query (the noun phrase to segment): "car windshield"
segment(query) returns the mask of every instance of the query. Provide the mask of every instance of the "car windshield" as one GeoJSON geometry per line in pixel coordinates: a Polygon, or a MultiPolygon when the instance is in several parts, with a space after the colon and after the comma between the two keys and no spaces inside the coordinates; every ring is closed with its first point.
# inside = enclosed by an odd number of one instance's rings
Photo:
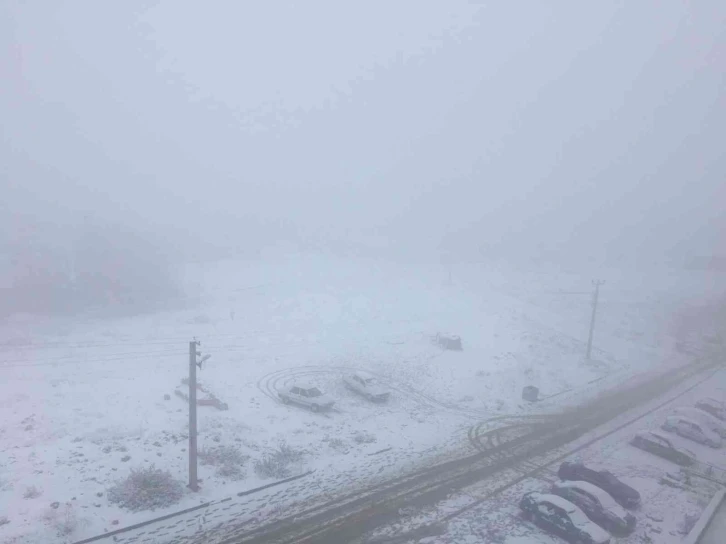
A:
{"type": "Polygon", "coordinates": [[[321,391],[319,389],[315,388],[310,388],[306,390],[307,396],[312,397],[318,397],[322,395],[321,391]]]}

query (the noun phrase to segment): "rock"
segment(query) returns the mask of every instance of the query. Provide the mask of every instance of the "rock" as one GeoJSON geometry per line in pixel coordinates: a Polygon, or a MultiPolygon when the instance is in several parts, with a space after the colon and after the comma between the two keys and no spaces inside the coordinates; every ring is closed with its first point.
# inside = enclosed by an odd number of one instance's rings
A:
{"type": "Polygon", "coordinates": [[[58,502],[54,502],[50,504],[51,508],[56,509],[58,508],[60,503],[58,502]]]}
{"type": "Polygon", "coordinates": [[[103,496],[103,492],[97,492],[96,495],[97,497],[101,497],[103,496]]]}
{"type": "Polygon", "coordinates": [[[164,400],[168,400],[167,401],[171,399],[171,396],[169,394],[165,394],[164,396],[164,400]]]}
{"type": "Polygon", "coordinates": [[[126,462],[130,460],[132,456],[126,455],[121,458],[122,463],[123,462],[126,462]]]}
{"type": "Polygon", "coordinates": [[[119,524],[119,520],[113,520],[110,524],[115,526],[119,524]]]}

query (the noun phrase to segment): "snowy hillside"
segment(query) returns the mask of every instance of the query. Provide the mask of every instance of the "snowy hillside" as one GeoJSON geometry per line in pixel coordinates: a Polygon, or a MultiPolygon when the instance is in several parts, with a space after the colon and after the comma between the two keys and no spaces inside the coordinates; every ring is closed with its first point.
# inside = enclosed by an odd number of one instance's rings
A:
{"type": "Polygon", "coordinates": [[[183,310],[112,320],[87,317],[70,320],[17,317],[2,326],[0,400],[3,416],[0,426],[0,513],[8,522],[0,526],[0,542],[68,542],[270,482],[255,466],[267,454],[284,445],[300,452],[289,473],[313,469],[328,476],[357,466],[366,477],[389,472],[425,456],[466,447],[466,431],[473,423],[490,417],[556,407],[660,364],[676,364],[690,356],[677,351],[671,317],[687,300],[702,301],[715,288],[695,272],[688,277],[611,274],[602,291],[592,361],[583,361],[590,315],[590,276],[552,269],[518,270],[504,265],[408,266],[300,257],[262,264],[235,262],[189,266],[184,275],[187,297],[183,310]],[[186,492],[180,503],[165,510],[130,512],[108,502],[108,488],[135,468],[157,464],[186,484],[187,406],[175,391],[185,393],[188,341],[200,339],[202,351],[213,356],[198,373],[199,382],[229,407],[225,412],[210,406],[199,407],[199,447],[209,452],[221,447],[239,452],[239,467],[232,472],[213,462],[200,465],[201,492],[186,492]],[[334,412],[318,414],[279,402],[278,390],[300,380],[317,385],[336,400],[334,412]],[[366,370],[393,394],[387,405],[373,404],[343,387],[342,376],[357,370],[366,370]],[[464,351],[444,351],[431,340],[438,332],[460,335],[464,351]],[[523,402],[520,395],[525,385],[534,385],[552,399],[533,406],[523,402]],[[65,531],[56,514],[60,511],[76,521],[65,531]],[[383,449],[393,454],[377,456],[383,449]]]}

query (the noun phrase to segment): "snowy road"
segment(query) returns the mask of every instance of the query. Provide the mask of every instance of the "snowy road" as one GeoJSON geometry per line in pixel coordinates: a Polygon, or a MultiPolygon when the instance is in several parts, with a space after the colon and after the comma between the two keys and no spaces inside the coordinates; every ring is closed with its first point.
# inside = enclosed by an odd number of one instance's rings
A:
{"type": "MultiPolygon", "coordinates": [[[[295,513],[289,517],[268,525],[252,528],[247,525],[239,531],[227,525],[212,533],[207,533],[187,542],[219,542],[218,533],[229,533],[221,542],[226,544],[257,543],[329,543],[352,542],[379,526],[396,520],[399,510],[412,506],[419,507],[434,503],[475,481],[490,478],[529,458],[541,456],[576,440],[598,426],[664,393],[710,367],[703,364],[696,364],[674,372],[667,373],[660,378],[596,399],[552,424],[546,422],[533,426],[531,432],[494,446],[489,452],[439,465],[428,470],[391,481],[365,493],[357,493],[347,497],[339,497],[322,507],[295,513]]],[[[505,489],[523,479],[520,475],[512,481],[504,484],[505,489]]]]}

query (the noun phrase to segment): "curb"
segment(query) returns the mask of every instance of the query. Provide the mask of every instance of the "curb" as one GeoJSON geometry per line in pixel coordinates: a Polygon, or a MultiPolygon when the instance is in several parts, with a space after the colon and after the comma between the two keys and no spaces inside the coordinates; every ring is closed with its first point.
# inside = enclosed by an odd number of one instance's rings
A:
{"type": "MultiPolygon", "coordinates": [[[[118,529],[75,542],[72,544],[87,544],[118,535],[122,533],[138,529],[151,524],[166,520],[218,504],[231,501],[233,497],[228,497],[224,499],[206,502],[201,504],[162,516],[148,520],[129,526],[118,529]]],[[[314,469],[304,473],[268,484],[235,494],[238,498],[249,495],[280,485],[303,478],[313,473],[314,469]]]]}
{"type": "Polygon", "coordinates": [[[726,489],[722,489],[715,494],[698,520],[683,542],[683,544],[697,544],[707,529],[726,496],[726,489]]]}

